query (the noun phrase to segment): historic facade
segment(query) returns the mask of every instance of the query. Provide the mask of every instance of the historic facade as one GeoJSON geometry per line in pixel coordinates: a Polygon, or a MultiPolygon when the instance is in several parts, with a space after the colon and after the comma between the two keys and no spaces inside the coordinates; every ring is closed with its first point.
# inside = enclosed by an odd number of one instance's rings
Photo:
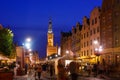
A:
{"type": "Polygon", "coordinates": [[[101,63],[103,63],[109,65],[116,65],[120,64],[120,35],[119,37],[120,31],[120,0],[103,0],[103,2],[101,8],[97,7],[96,7],[92,10],[90,14],[90,18],[84,17],[83,16],[82,29],[79,30],[77,26],[80,24],[77,24],[75,28],[74,26],[71,31],[72,31],[72,35],[70,36],[69,36],[71,41],[70,43],[66,41],[68,41],[68,37],[64,36],[60,37],[63,39],[65,39],[65,41],[62,40],[61,46],[62,46],[61,50],[64,49],[65,50],[68,44],[68,43],[72,46],[68,49],[74,53],[74,55],[80,55],[76,57],[78,58],[76,59],[81,59],[82,62],[89,63],[97,63],[99,61],[101,63]],[[93,42],[97,41],[97,44],[93,42]],[[67,44],[64,44],[65,43],[67,44]]]}
{"type": "Polygon", "coordinates": [[[89,32],[90,32],[89,20],[86,16],[84,17],[83,18],[83,23],[81,33],[81,53],[80,53],[82,61],[85,62],[89,62],[89,58],[90,56],[89,52],[90,48],[89,44],[90,40],[89,32]]]}
{"type": "Polygon", "coordinates": [[[81,26],[79,22],[77,22],[75,27],[72,27],[72,38],[71,36],[72,40],[71,49],[72,47],[71,51],[73,55],[75,58],[81,56],[79,54],[81,50],[79,49],[81,49],[80,46],[81,45],[80,40],[81,36],[80,35],[80,31],[82,28],[82,24],[81,26]]]}
{"type": "Polygon", "coordinates": [[[71,50],[71,44],[72,40],[71,39],[72,33],[70,32],[61,32],[61,46],[60,44],[61,48],[61,56],[64,56],[65,55],[67,50],[69,50],[67,51],[71,50]]]}
{"type": "Polygon", "coordinates": [[[91,62],[95,63],[96,62],[100,61],[100,58],[96,57],[99,56],[102,54],[102,51],[97,51],[99,52],[95,51],[95,49],[100,47],[101,46],[103,45],[100,45],[100,11],[101,11],[99,7],[96,7],[91,11],[90,16],[90,21],[89,19],[90,23],[90,30],[89,35],[90,39],[89,44],[90,49],[89,50],[89,54],[91,57],[91,62]],[[96,41],[97,41],[97,44],[93,43],[96,41]]]}
{"type": "Polygon", "coordinates": [[[105,59],[106,63],[109,64],[113,64],[111,65],[117,64],[119,63],[120,65],[120,35],[119,37],[120,31],[120,0],[103,0],[101,12],[100,19],[101,17],[100,21],[101,35],[101,46],[102,44],[104,48],[104,52],[103,59],[105,59]]]}
{"type": "Polygon", "coordinates": [[[58,51],[57,46],[54,46],[54,34],[52,30],[52,20],[50,18],[48,27],[47,40],[47,57],[57,53],[58,51]]]}

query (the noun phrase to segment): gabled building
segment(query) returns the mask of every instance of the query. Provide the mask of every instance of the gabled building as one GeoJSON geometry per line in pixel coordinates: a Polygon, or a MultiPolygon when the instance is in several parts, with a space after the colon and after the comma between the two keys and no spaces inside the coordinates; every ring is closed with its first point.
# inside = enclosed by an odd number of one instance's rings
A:
{"type": "Polygon", "coordinates": [[[90,21],[90,25],[89,38],[90,36],[89,47],[90,47],[89,50],[89,55],[91,58],[91,62],[95,63],[96,62],[100,61],[100,57],[99,60],[97,56],[101,54],[101,52],[99,53],[98,54],[95,50],[96,47],[97,49],[100,45],[100,11],[101,11],[99,7],[95,7],[91,12],[90,14],[90,18],[89,23],[90,21]],[[97,41],[99,43],[97,45],[93,43],[95,42],[93,41],[97,41]]]}
{"type": "Polygon", "coordinates": [[[89,62],[89,58],[90,54],[89,52],[90,48],[89,44],[90,42],[90,34],[89,36],[90,31],[89,18],[88,19],[85,15],[85,17],[83,17],[83,20],[81,34],[81,55],[80,56],[83,62],[89,62]]]}
{"type": "Polygon", "coordinates": [[[80,56],[80,55],[81,47],[80,49],[81,45],[81,40],[80,42],[81,36],[80,37],[81,33],[82,25],[81,26],[79,22],[77,22],[75,27],[72,27],[72,37],[71,35],[72,40],[71,49],[72,47],[71,51],[73,52],[73,55],[75,58],[80,56]]]}
{"type": "Polygon", "coordinates": [[[61,32],[61,46],[60,44],[61,50],[61,56],[62,56],[66,55],[66,51],[67,51],[71,50],[71,46],[72,38],[71,40],[72,33],[70,32],[61,32]]]}

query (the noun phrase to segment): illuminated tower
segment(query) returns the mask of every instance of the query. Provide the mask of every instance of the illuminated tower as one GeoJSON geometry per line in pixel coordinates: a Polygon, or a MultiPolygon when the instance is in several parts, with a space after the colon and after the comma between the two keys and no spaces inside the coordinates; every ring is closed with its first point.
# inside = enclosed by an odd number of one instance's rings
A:
{"type": "Polygon", "coordinates": [[[54,42],[53,44],[54,40],[54,36],[53,38],[54,35],[52,29],[52,20],[50,18],[48,28],[48,37],[47,35],[48,39],[47,41],[48,45],[46,46],[53,46],[54,42]]]}
{"type": "Polygon", "coordinates": [[[48,26],[47,41],[47,57],[57,53],[57,46],[54,46],[54,35],[52,29],[52,20],[50,18],[48,26]]]}

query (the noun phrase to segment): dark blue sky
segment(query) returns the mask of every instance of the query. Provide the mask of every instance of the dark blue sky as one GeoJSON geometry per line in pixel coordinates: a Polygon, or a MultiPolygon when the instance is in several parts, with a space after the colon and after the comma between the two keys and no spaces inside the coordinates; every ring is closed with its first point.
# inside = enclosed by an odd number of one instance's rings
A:
{"type": "Polygon", "coordinates": [[[21,45],[25,40],[27,36],[32,38],[32,49],[38,51],[40,55],[40,57],[45,57],[46,49],[46,43],[48,26],[48,22],[50,17],[52,18],[53,27],[53,31],[55,36],[55,44],[58,43],[59,45],[60,41],[60,31],[70,31],[72,27],[76,25],[76,22],[80,22],[82,25],[82,18],[85,16],[89,17],[90,13],[93,8],[97,6],[101,6],[102,0],[0,0],[0,24],[1,24],[5,26],[9,25],[13,31],[14,35],[14,42],[16,42],[21,45]]]}

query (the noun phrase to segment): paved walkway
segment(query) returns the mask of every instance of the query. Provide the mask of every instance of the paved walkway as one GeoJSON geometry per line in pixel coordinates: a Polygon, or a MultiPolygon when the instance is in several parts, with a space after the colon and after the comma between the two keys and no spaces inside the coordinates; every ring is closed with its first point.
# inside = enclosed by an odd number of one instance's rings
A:
{"type": "Polygon", "coordinates": [[[27,80],[27,75],[23,75],[25,76],[14,76],[14,79],[12,80],[27,80]]]}
{"type": "MultiPolygon", "coordinates": [[[[84,75],[85,76],[81,76],[81,74],[78,78],[78,80],[120,80],[120,78],[111,78],[104,75],[99,75],[96,77],[92,76],[88,77],[84,75]]],[[[31,76],[26,75],[22,76],[18,76],[14,77],[14,79],[12,80],[35,80],[35,76],[31,76]]],[[[41,75],[41,79],[44,80],[57,80],[57,76],[50,77],[49,74],[43,73],[41,75]]],[[[70,76],[69,75],[69,80],[71,80],[70,76]]],[[[38,79],[37,76],[36,78],[38,79]]]]}

